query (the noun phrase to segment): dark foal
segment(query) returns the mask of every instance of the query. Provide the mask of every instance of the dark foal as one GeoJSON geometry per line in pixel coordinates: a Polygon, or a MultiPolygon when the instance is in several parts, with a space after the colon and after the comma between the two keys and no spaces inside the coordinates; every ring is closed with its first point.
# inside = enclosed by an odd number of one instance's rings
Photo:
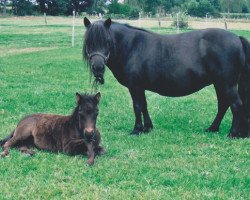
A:
{"type": "Polygon", "coordinates": [[[71,116],[65,116],[49,114],[33,114],[26,117],[21,120],[14,131],[6,138],[1,141],[0,143],[3,148],[2,157],[8,156],[10,147],[19,147],[20,151],[29,155],[34,155],[34,152],[28,148],[34,146],[40,149],[55,152],[62,152],[69,155],[84,154],[88,155],[87,163],[92,165],[94,162],[95,155],[105,153],[104,149],[100,145],[101,138],[100,133],[96,128],[96,121],[98,114],[98,104],[101,96],[99,92],[95,95],[82,95],[76,92],[77,105],[71,116]]]}

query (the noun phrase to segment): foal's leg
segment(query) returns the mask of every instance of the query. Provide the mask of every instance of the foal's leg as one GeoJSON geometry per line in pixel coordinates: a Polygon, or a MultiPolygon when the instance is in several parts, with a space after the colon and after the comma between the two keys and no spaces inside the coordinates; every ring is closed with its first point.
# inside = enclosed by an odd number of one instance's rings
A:
{"type": "Polygon", "coordinates": [[[94,148],[95,153],[98,155],[103,155],[107,152],[106,151],[103,147],[100,146],[98,146],[94,148]]]}
{"type": "Polygon", "coordinates": [[[206,128],[206,131],[211,132],[215,132],[219,131],[219,127],[224,116],[226,112],[229,107],[229,104],[226,96],[223,90],[220,86],[215,85],[214,87],[215,87],[217,97],[218,105],[218,111],[216,116],[213,122],[207,130],[206,128]]]}
{"type": "Polygon", "coordinates": [[[137,135],[144,130],[147,131],[154,127],[153,126],[147,110],[146,98],[145,97],[145,92],[143,89],[133,88],[129,88],[129,91],[131,95],[133,101],[133,105],[135,116],[135,123],[133,131],[130,134],[134,135],[133,134],[137,135]],[[142,112],[144,117],[145,128],[143,128],[142,120],[141,116],[142,112]]]}
{"type": "Polygon", "coordinates": [[[17,128],[14,133],[13,137],[8,140],[3,146],[3,152],[1,154],[2,157],[4,157],[8,155],[9,153],[9,149],[14,146],[17,142],[22,141],[26,139],[30,136],[31,136],[31,133],[27,132],[22,132],[26,129],[22,127],[21,128],[17,128]]]}
{"type": "Polygon", "coordinates": [[[36,153],[34,151],[30,149],[26,146],[21,146],[19,149],[21,152],[29,156],[32,156],[36,153]]]}
{"type": "Polygon", "coordinates": [[[65,144],[63,148],[63,152],[67,154],[73,154],[77,153],[76,150],[77,152],[77,147],[82,146],[80,145],[85,145],[84,139],[72,139],[70,140],[65,144]]]}
{"type": "Polygon", "coordinates": [[[94,147],[92,142],[86,144],[87,146],[87,152],[88,158],[87,162],[89,165],[93,165],[94,163],[95,154],[94,147]]]}

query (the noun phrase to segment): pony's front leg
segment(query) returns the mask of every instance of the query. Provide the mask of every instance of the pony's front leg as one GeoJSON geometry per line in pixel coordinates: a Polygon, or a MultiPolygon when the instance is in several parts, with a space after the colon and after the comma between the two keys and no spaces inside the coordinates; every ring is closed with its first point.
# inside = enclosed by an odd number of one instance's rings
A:
{"type": "Polygon", "coordinates": [[[135,116],[135,123],[133,131],[129,134],[135,135],[139,135],[139,133],[143,131],[145,132],[149,132],[153,127],[152,123],[147,110],[147,105],[145,96],[145,92],[143,89],[133,88],[129,88],[129,91],[131,95],[133,101],[133,105],[135,116]],[[143,127],[141,115],[142,113],[144,117],[144,127],[143,127]]]}
{"type": "Polygon", "coordinates": [[[87,164],[92,165],[94,164],[95,153],[93,143],[91,142],[86,144],[87,148],[87,153],[88,157],[87,164]]]}

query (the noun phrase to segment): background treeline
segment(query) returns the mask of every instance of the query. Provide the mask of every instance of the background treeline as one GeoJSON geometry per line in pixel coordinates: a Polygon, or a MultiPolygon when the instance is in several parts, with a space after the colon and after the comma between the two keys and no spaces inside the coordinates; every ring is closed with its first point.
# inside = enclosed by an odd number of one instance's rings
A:
{"type": "Polygon", "coordinates": [[[122,4],[118,3],[118,0],[11,0],[0,0],[1,12],[3,15],[7,14],[21,15],[40,15],[46,12],[49,15],[71,15],[74,9],[79,14],[85,12],[89,14],[102,14],[113,15],[119,17],[135,18],[139,17],[139,13],[142,13],[146,15],[153,16],[163,15],[167,13],[175,13],[180,11],[185,12],[191,16],[204,17],[207,13],[211,16],[218,16],[222,13],[250,13],[250,0],[124,0],[122,4]]]}

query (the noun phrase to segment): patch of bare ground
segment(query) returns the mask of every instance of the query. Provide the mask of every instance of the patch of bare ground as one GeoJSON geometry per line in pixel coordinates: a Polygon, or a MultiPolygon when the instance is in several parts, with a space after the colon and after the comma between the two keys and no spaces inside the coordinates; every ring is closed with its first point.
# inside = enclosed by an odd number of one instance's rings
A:
{"type": "Polygon", "coordinates": [[[13,48],[9,49],[11,48],[0,47],[0,53],[1,51],[0,57],[6,57],[4,56],[14,55],[28,53],[36,52],[40,51],[44,51],[56,49],[56,47],[42,47],[38,48],[40,47],[23,48],[13,48]]]}

